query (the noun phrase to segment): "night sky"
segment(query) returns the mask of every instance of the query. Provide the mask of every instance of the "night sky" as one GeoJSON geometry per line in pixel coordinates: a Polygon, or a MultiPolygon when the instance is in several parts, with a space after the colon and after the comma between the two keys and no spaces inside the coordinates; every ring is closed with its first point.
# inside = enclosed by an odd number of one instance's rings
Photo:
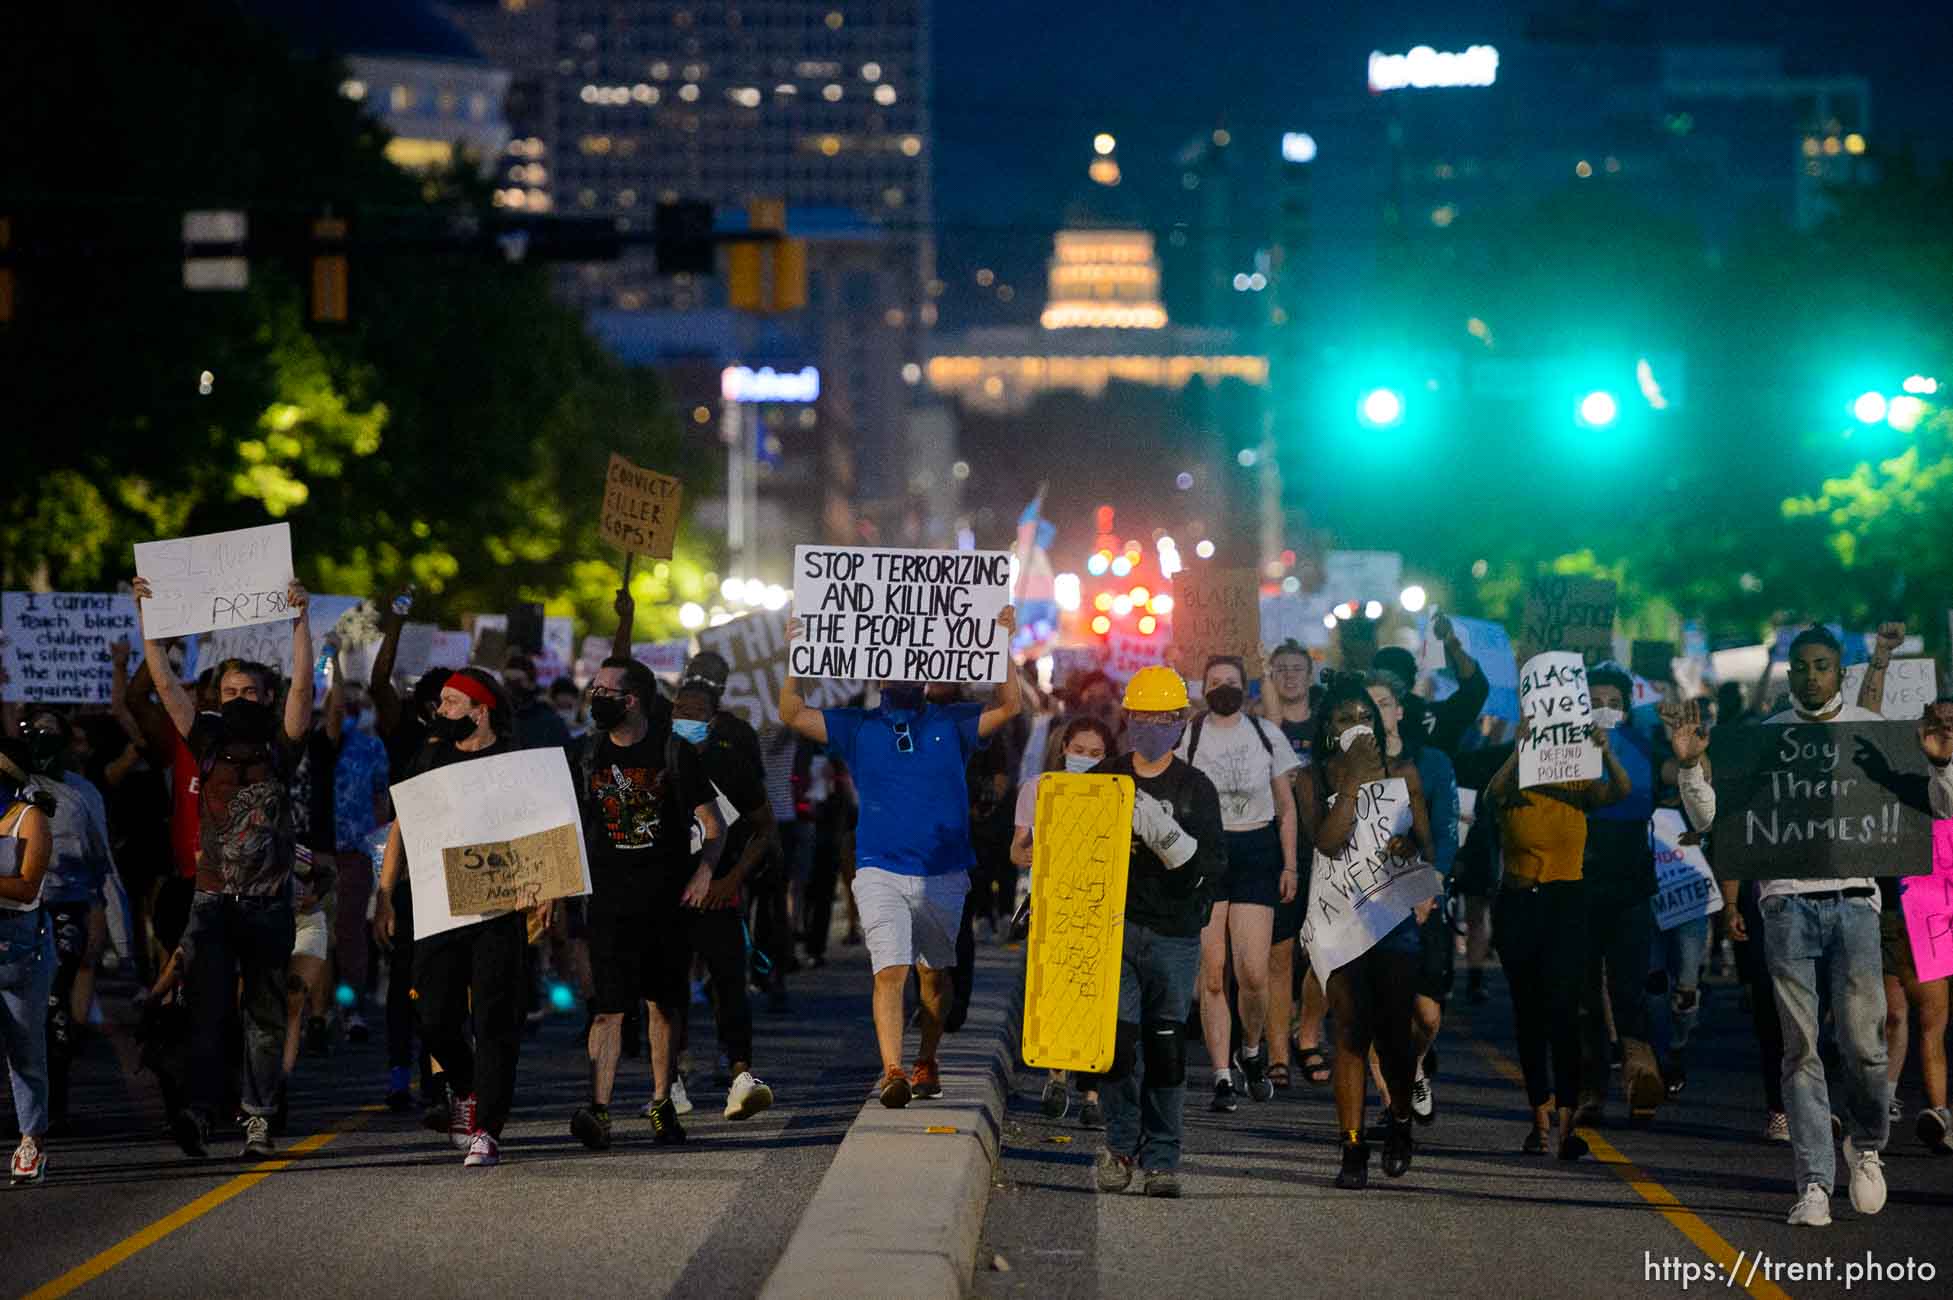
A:
{"type": "MultiPolygon", "coordinates": [[[[1632,9],[1607,3],[1369,0],[1359,4],[1310,4],[1255,0],[1134,5],[1113,0],[986,0],[936,5],[936,198],[946,326],[1033,320],[1043,297],[1043,262],[1067,204],[1089,198],[1153,227],[1199,218],[1195,200],[1181,190],[1173,153],[1196,136],[1225,125],[1235,138],[1240,194],[1250,200],[1272,177],[1278,137],[1283,130],[1311,130],[1364,111],[1366,54],[1374,47],[1399,52],[1419,43],[1455,50],[1474,43],[1515,44],[1527,12],[1632,9]],[[1126,179],[1115,195],[1092,187],[1083,176],[1093,134],[1115,133],[1126,179]],[[1008,304],[972,282],[977,267],[992,266],[1017,292],[1008,304]]],[[[1953,4],[1913,0],[1730,0],[1722,4],[1657,4],[1654,26],[1664,42],[1781,45],[1789,74],[1861,74],[1871,81],[1874,150],[1912,149],[1931,159],[1953,158],[1953,4]]],[[[1189,305],[1168,299],[1178,319],[1189,305]]]]}

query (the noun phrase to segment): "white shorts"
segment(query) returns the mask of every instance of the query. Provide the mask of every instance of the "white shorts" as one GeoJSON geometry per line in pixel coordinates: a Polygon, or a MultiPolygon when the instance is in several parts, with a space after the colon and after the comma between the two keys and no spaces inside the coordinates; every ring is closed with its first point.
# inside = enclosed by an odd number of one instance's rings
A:
{"type": "Polygon", "coordinates": [[[971,886],[967,871],[927,876],[906,875],[879,868],[857,869],[852,888],[873,970],[918,964],[931,969],[950,969],[956,964],[956,945],[965,900],[971,886]]]}
{"type": "Polygon", "coordinates": [[[295,914],[295,941],[292,953],[293,957],[307,957],[323,961],[328,955],[328,926],[324,908],[295,914]]]}

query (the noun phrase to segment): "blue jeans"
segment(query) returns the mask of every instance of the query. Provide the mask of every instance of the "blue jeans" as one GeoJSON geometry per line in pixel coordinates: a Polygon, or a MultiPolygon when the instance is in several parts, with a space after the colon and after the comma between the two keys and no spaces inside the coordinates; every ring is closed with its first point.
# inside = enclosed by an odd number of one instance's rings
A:
{"type": "Polygon", "coordinates": [[[19,912],[0,909],[0,943],[6,946],[0,954],[0,1050],[11,1073],[13,1098],[19,1129],[24,1136],[42,1136],[49,1126],[49,1085],[47,1032],[49,992],[53,984],[57,965],[51,927],[46,924],[45,909],[19,912]]]}
{"type": "Polygon", "coordinates": [[[1688,920],[1657,936],[1658,968],[1666,970],[1669,989],[1665,1035],[1658,1031],[1657,1038],[1665,1037],[1669,1051],[1678,1054],[1686,1049],[1700,1015],[1702,992],[1701,978],[1711,937],[1711,919],[1706,916],[1688,920]]]}
{"type": "MultiPolygon", "coordinates": [[[[1159,935],[1129,920],[1124,925],[1118,1017],[1126,1034],[1134,1023],[1143,1027],[1142,1034],[1170,1024],[1180,1033],[1192,1007],[1200,954],[1200,936],[1171,937],[1159,935]]],[[[1145,1078],[1144,1050],[1135,1050],[1132,1066],[1121,1080],[1105,1082],[1100,1096],[1105,1115],[1107,1149],[1117,1155],[1136,1157],[1143,1171],[1178,1169],[1183,1135],[1184,1080],[1166,1086],[1145,1078]]]]}
{"type": "Polygon", "coordinates": [[[1776,895],[1761,899],[1767,962],[1784,1032],[1782,1075],[1791,1133],[1798,1191],[1815,1182],[1830,1192],[1835,1182],[1835,1156],[1830,1124],[1832,1109],[1818,1046],[1821,994],[1828,993],[1838,1049],[1843,1104],[1837,1111],[1846,1131],[1860,1147],[1883,1148],[1889,1136],[1887,1054],[1884,1036],[1885,999],[1881,959],[1878,899],[1776,895]],[[1820,990],[1820,971],[1828,978],[1828,989],[1820,990]]]}

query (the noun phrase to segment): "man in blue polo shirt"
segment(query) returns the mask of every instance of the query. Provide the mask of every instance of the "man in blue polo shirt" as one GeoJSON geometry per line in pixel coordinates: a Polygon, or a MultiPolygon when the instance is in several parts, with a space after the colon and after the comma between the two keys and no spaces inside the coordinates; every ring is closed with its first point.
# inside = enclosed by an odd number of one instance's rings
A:
{"type": "MultiPolygon", "coordinates": [[[[933,689],[914,683],[883,683],[879,707],[816,710],[806,705],[796,678],[785,678],[778,703],[782,723],[813,743],[823,744],[851,770],[861,803],[853,891],[875,975],[873,1011],[884,1070],[878,1094],[885,1107],[902,1107],[913,1097],[939,1097],[941,1088],[935,1054],[943,1029],[958,931],[973,862],[965,770],[971,756],[1020,711],[1018,675],[1008,672],[991,705],[936,702],[933,689]],[[921,997],[919,1053],[912,1072],[902,1067],[903,989],[911,966],[916,970],[921,997]]],[[[1007,639],[1014,630],[1014,610],[1006,606],[998,622],[1007,639]]]]}

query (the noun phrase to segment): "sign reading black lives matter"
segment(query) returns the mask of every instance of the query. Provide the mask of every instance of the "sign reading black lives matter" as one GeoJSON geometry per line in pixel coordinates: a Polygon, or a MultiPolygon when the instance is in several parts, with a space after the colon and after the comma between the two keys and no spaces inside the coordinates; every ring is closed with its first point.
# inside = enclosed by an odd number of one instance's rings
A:
{"type": "Polygon", "coordinates": [[[1932,870],[1932,816],[1927,794],[1928,776],[1913,722],[1802,723],[1719,729],[1710,751],[1718,805],[1711,843],[1715,872],[1722,879],[1819,878],[1925,875],[1932,870]]]}
{"type": "Polygon", "coordinates": [[[1589,740],[1593,717],[1586,670],[1578,653],[1558,651],[1537,654],[1526,662],[1520,677],[1521,710],[1527,730],[1518,740],[1520,787],[1530,788],[1546,784],[1594,780],[1602,774],[1603,763],[1598,749],[1589,740]]]}
{"type": "Polygon", "coordinates": [[[1009,668],[1009,637],[997,620],[1009,602],[1010,558],[1006,552],[920,550],[801,546],[795,552],[794,613],[801,623],[801,637],[789,646],[789,668],[795,677],[969,684],[1002,682],[1009,668]]]}

